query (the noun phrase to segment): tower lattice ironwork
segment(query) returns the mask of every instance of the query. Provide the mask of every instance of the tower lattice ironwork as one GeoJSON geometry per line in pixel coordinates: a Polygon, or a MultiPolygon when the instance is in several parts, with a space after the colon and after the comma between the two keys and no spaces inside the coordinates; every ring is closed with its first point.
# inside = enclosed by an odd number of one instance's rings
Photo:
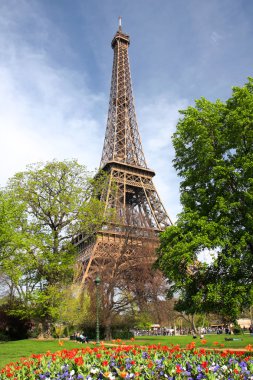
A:
{"type": "Polygon", "coordinates": [[[112,208],[116,211],[117,222],[106,225],[96,235],[95,239],[89,245],[81,234],[76,241],[79,251],[79,262],[83,269],[82,281],[84,281],[91,272],[100,266],[102,258],[108,262],[117,255],[123,255],[122,267],[124,267],[124,259],[129,265],[141,267],[146,262],[154,261],[154,251],[158,244],[158,233],[172,223],[160,199],[152,180],[156,172],[147,167],[143,151],[138,128],[133,97],[128,50],[130,39],[128,35],[123,33],[120,20],[118,29],[112,41],[111,45],[114,51],[110,98],[107,124],[100,168],[108,174],[108,187],[101,197],[105,204],[106,210],[112,208]]]}

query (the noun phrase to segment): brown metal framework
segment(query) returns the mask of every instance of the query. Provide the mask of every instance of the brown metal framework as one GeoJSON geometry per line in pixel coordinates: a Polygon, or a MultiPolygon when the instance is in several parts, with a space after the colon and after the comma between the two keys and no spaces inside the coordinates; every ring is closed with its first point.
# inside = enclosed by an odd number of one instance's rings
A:
{"type": "Polygon", "coordinates": [[[97,270],[101,258],[110,260],[118,255],[122,255],[123,250],[125,259],[129,264],[141,266],[145,262],[143,255],[143,247],[149,246],[154,258],[154,251],[158,244],[157,234],[172,223],[166,212],[153,183],[152,179],[155,173],[147,167],[140,139],[133,98],[128,51],[130,41],[129,36],[123,33],[120,26],[112,41],[112,46],[114,54],[108,118],[100,168],[108,173],[109,181],[107,190],[102,196],[106,209],[113,208],[117,213],[116,223],[106,225],[96,236],[93,242],[87,245],[80,234],[77,244],[80,253],[79,260],[83,269],[82,282],[92,272],[97,270]]]}

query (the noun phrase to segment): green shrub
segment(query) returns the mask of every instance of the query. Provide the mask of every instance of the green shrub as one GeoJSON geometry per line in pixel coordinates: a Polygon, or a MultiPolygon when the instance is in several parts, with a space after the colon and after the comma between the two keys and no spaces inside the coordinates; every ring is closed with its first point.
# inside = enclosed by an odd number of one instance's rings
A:
{"type": "Polygon", "coordinates": [[[134,335],[131,331],[127,330],[114,330],[112,333],[113,339],[130,339],[134,337],[134,335]]]}
{"type": "Polygon", "coordinates": [[[0,332],[0,341],[9,341],[10,338],[9,337],[7,334],[1,331],[0,332]]]}
{"type": "Polygon", "coordinates": [[[234,334],[237,335],[243,334],[243,332],[240,326],[238,325],[239,326],[235,326],[233,330],[234,334]]]}

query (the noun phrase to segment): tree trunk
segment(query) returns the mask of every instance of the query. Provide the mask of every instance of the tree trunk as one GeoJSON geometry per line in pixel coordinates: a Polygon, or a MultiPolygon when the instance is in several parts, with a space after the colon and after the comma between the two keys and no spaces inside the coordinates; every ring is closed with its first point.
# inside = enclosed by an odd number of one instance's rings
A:
{"type": "Polygon", "coordinates": [[[105,340],[109,341],[112,340],[111,325],[106,325],[105,332],[105,340]]]}
{"type": "Polygon", "coordinates": [[[111,316],[109,315],[106,320],[105,323],[105,340],[112,340],[111,322],[111,316]]]}
{"type": "Polygon", "coordinates": [[[192,316],[192,322],[191,320],[192,324],[192,328],[195,334],[198,334],[197,328],[196,327],[194,317],[194,313],[192,316]]]}
{"type": "Polygon", "coordinates": [[[51,336],[52,330],[51,332],[52,327],[50,322],[48,322],[50,321],[46,319],[40,323],[39,324],[39,329],[40,331],[38,335],[38,339],[48,339],[52,338],[52,334],[51,336]]]}

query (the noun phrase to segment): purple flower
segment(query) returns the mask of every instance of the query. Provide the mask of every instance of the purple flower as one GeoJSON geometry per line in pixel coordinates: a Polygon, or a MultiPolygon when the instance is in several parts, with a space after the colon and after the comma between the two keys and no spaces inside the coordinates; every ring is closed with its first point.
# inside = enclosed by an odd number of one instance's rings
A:
{"type": "Polygon", "coordinates": [[[145,359],[149,358],[148,357],[148,353],[147,352],[143,352],[142,354],[142,358],[145,359]]]}
{"type": "Polygon", "coordinates": [[[188,362],[186,362],[186,367],[188,370],[192,370],[192,365],[188,362]]]}

